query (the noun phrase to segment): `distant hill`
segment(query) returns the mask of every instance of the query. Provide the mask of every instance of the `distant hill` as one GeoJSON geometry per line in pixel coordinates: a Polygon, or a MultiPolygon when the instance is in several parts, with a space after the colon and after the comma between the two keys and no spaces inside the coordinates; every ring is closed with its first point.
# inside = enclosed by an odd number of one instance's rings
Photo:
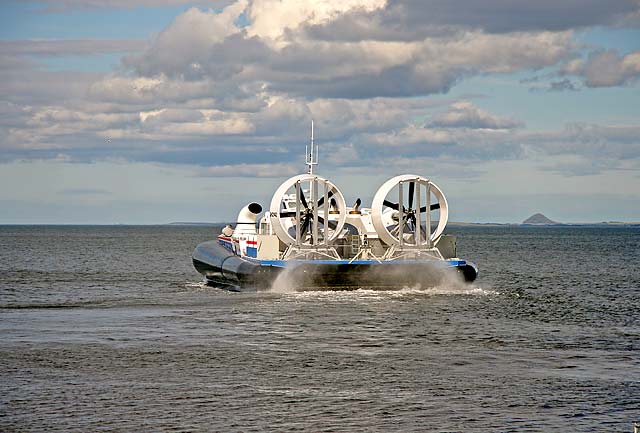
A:
{"type": "Polygon", "coordinates": [[[524,220],[522,224],[543,225],[553,225],[560,224],[548,218],[544,215],[540,213],[536,213],[530,217],[525,220],[524,220]]]}

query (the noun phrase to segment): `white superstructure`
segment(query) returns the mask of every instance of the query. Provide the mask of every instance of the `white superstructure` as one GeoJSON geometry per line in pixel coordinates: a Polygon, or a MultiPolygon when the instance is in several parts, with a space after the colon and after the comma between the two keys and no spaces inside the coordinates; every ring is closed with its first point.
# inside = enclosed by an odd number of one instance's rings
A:
{"type": "Polygon", "coordinates": [[[315,144],[312,121],[310,143],[305,150],[305,162],[309,168],[307,173],[291,177],[281,184],[274,193],[268,211],[261,216],[257,232],[250,224],[255,221],[260,205],[252,203],[241,210],[235,230],[231,236],[224,236],[241,255],[264,260],[314,259],[341,260],[354,258],[380,261],[422,257],[440,260],[455,256],[455,238],[443,236],[448,217],[448,203],[441,189],[429,179],[418,175],[408,174],[392,177],[377,190],[370,207],[362,207],[359,197],[352,206],[348,205],[340,189],[331,181],[314,173],[314,168],[318,163],[318,149],[315,144]]]}

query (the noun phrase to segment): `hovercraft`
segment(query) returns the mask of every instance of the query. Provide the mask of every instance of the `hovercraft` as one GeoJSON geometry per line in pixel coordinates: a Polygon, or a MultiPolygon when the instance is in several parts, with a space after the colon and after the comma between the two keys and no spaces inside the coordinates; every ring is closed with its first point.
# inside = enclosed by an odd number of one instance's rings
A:
{"type": "Polygon", "coordinates": [[[313,173],[317,160],[317,150],[314,146],[312,133],[311,145],[306,154],[308,173],[292,177],[283,182],[273,195],[268,211],[264,212],[260,203],[250,203],[240,210],[235,227],[227,226],[216,239],[198,244],[193,253],[193,264],[208,284],[234,290],[269,290],[278,279],[286,278],[289,285],[298,290],[315,289],[333,290],[366,288],[383,289],[437,285],[453,277],[468,282],[474,281],[478,273],[476,265],[457,257],[455,236],[443,234],[448,219],[449,207],[443,191],[430,179],[419,175],[405,174],[391,178],[378,189],[369,208],[363,207],[359,198],[349,207],[339,188],[329,180],[313,173]]]}

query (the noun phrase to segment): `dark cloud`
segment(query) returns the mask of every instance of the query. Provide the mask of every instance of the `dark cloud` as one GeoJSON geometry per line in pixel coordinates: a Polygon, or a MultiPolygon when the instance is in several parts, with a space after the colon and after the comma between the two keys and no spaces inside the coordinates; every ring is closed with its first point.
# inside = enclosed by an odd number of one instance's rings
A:
{"type": "Polygon", "coordinates": [[[354,41],[371,39],[376,40],[417,40],[467,29],[479,29],[489,33],[528,32],[537,31],[562,31],[600,25],[609,25],[622,20],[638,12],[640,5],[632,0],[569,0],[565,1],[545,0],[532,1],[528,0],[481,0],[477,1],[459,0],[390,0],[385,8],[369,12],[358,10],[353,11],[327,23],[312,25],[306,31],[312,37],[324,40],[334,40],[354,41]]]}
{"type": "Polygon", "coordinates": [[[335,98],[366,99],[378,97],[405,97],[443,93],[447,93],[454,84],[461,79],[463,72],[456,67],[443,70],[434,70],[429,73],[425,73],[416,65],[399,65],[390,67],[377,74],[356,74],[348,76],[330,77],[315,76],[289,80],[279,80],[268,84],[268,88],[277,92],[289,93],[308,98],[335,98]]]}
{"type": "Polygon", "coordinates": [[[234,4],[219,14],[191,9],[180,16],[155,39],[143,53],[127,57],[124,64],[139,75],[152,78],[161,74],[170,78],[189,81],[212,81],[216,87],[229,90],[250,86],[261,86],[267,91],[307,98],[345,98],[402,97],[445,93],[463,78],[484,73],[507,72],[550,66],[568,58],[574,46],[569,33],[526,33],[495,35],[478,32],[463,32],[415,42],[371,41],[346,42],[309,40],[300,28],[286,30],[281,37],[275,41],[266,36],[252,34],[252,28],[240,29],[234,25],[237,15],[243,13],[242,4],[234,4]]]}
{"type": "Polygon", "coordinates": [[[551,91],[577,91],[580,89],[579,88],[575,83],[568,79],[564,79],[559,81],[551,82],[548,90],[551,91]]]}
{"type": "MultiPolygon", "coordinates": [[[[537,77],[537,76],[530,79],[526,79],[520,80],[521,83],[526,84],[534,84],[528,90],[533,93],[560,92],[569,91],[573,92],[581,90],[582,86],[578,83],[570,79],[566,78],[559,80],[546,82],[542,80],[542,77],[537,77]]],[[[551,77],[557,77],[558,73],[552,73],[551,77]]]]}

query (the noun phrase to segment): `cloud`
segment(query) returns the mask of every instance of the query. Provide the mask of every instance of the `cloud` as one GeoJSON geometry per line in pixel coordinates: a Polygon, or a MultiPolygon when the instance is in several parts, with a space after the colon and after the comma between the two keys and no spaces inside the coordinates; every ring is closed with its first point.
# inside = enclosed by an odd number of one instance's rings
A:
{"type": "Polygon", "coordinates": [[[242,163],[233,165],[225,165],[203,168],[196,171],[195,175],[202,177],[247,177],[270,178],[281,178],[295,175],[300,173],[300,167],[296,167],[291,164],[250,164],[242,163]]]}
{"type": "MultiPolygon", "coordinates": [[[[485,13],[475,4],[405,1],[347,1],[241,0],[214,3],[223,10],[189,8],[151,40],[37,40],[0,42],[0,57],[8,59],[0,73],[0,144],[3,160],[53,158],[61,155],[74,161],[122,160],[212,166],[200,174],[214,176],[287,174],[299,164],[312,117],[324,160],[336,167],[389,170],[395,163],[417,161],[476,161],[522,159],[534,155],[584,154],[613,161],[598,167],[617,167],[616,159],[637,158],[619,127],[576,126],[560,131],[527,131],[523,121],[484,110],[468,100],[429,96],[446,93],[454,86],[471,77],[532,71],[564,65],[565,75],[584,76],[588,84],[634,81],[636,57],[612,55],[615,73],[600,70],[594,56],[575,60],[577,46],[572,28],[612,22],[633,9],[627,2],[613,0],[604,11],[600,3],[586,0],[579,9],[575,3],[485,1],[485,13]],[[89,55],[96,52],[127,52],[119,69],[108,74],[56,73],[39,68],[37,59],[50,56],[89,55]],[[560,23],[558,12],[573,7],[575,14],[560,23]],[[595,67],[600,75],[588,72],[595,67]]],[[[549,90],[572,90],[578,86],[572,77],[549,83],[549,90]]],[[[94,0],[90,7],[121,7],[119,3],[94,0]]],[[[61,4],[74,9],[81,6],[70,0],[61,4]]]]}
{"type": "Polygon", "coordinates": [[[32,39],[28,40],[0,40],[0,56],[45,56],[58,57],[76,55],[74,56],[93,55],[103,53],[123,53],[142,50],[147,45],[146,41],[139,39],[32,39]]]}
{"type": "Polygon", "coordinates": [[[214,84],[209,82],[186,82],[182,80],[170,80],[161,74],[152,78],[144,77],[116,76],[106,77],[93,83],[88,89],[88,93],[95,101],[134,105],[147,105],[156,106],[165,102],[179,103],[203,97],[210,96],[213,92],[214,84]]]}
{"type": "MultiPolygon", "coordinates": [[[[203,55],[206,61],[215,61],[211,56],[210,50],[221,44],[229,37],[242,31],[235,23],[247,6],[246,0],[240,0],[235,3],[226,7],[222,12],[218,13],[212,10],[202,11],[197,8],[191,8],[176,17],[173,22],[152,41],[151,45],[140,58],[124,60],[126,64],[135,68],[140,75],[154,75],[161,73],[172,76],[198,77],[207,72],[217,72],[210,68],[203,68],[203,55]]],[[[229,63],[230,73],[238,69],[229,63]]],[[[218,76],[223,68],[217,68],[218,76]]]]}
{"type": "Polygon", "coordinates": [[[61,195],[72,196],[83,196],[108,195],[112,195],[113,193],[109,191],[104,189],[92,188],[70,188],[62,190],[57,193],[61,195]]]}
{"type": "Polygon", "coordinates": [[[546,131],[525,131],[520,134],[519,139],[527,150],[527,156],[533,160],[540,159],[547,162],[541,162],[541,169],[569,176],[580,176],[598,174],[610,170],[640,170],[640,125],[622,125],[606,126],[584,123],[568,123],[563,129],[546,131]]]}
{"type": "Polygon", "coordinates": [[[146,7],[156,7],[177,6],[186,4],[216,7],[230,3],[232,0],[36,0],[24,0],[27,2],[33,3],[39,6],[46,5],[45,12],[56,13],[78,10],[111,9],[132,9],[146,7]]]}
{"type": "Polygon", "coordinates": [[[520,138],[529,144],[532,149],[551,155],[577,155],[588,156],[594,159],[610,159],[625,160],[640,159],[640,125],[622,125],[606,126],[584,123],[569,123],[563,129],[554,131],[546,131],[524,132],[520,138]]]}
{"type": "MultiPolygon", "coordinates": [[[[640,50],[635,51],[622,55],[614,49],[591,51],[586,58],[577,57],[569,60],[559,67],[556,71],[546,74],[546,78],[571,76],[580,78],[584,87],[591,88],[626,86],[635,84],[640,76],[640,50]]],[[[531,88],[532,91],[573,91],[580,90],[581,86],[571,79],[563,77],[563,79],[549,82],[546,86],[538,85],[531,88]]],[[[520,81],[524,83],[539,83],[542,77],[537,76],[520,81]]]]}
{"type": "Polygon", "coordinates": [[[589,87],[608,87],[629,84],[637,80],[640,75],[640,51],[636,51],[622,56],[615,50],[605,50],[591,53],[585,62],[572,65],[570,72],[577,73],[585,78],[585,85],[589,87]]]}
{"type": "Polygon", "coordinates": [[[530,131],[523,129],[482,129],[428,126],[423,128],[416,126],[408,126],[396,132],[386,131],[359,137],[363,142],[355,141],[356,158],[360,165],[389,168],[402,161],[425,158],[433,163],[441,161],[446,162],[456,161],[461,166],[489,161],[528,160],[531,165],[538,165],[541,169],[569,176],[579,176],[597,174],[610,170],[640,170],[640,125],[629,125],[605,126],[583,123],[569,123],[562,129],[543,131],[530,131]]]}
{"type": "Polygon", "coordinates": [[[381,167],[388,166],[391,160],[398,158],[415,158],[428,157],[434,160],[447,159],[455,159],[460,161],[510,160],[524,157],[525,150],[516,133],[506,130],[476,129],[457,128],[445,129],[409,125],[401,130],[391,133],[384,132],[365,136],[366,144],[361,150],[361,159],[362,163],[381,167]]]}
{"type": "Polygon", "coordinates": [[[600,174],[604,171],[613,170],[620,168],[620,162],[616,160],[606,159],[593,160],[593,158],[576,155],[568,155],[560,158],[556,157],[552,162],[541,164],[541,170],[565,176],[590,176],[600,174]]]}
{"type": "Polygon", "coordinates": [[[254,0],[248,12],[251,23],[247,29],[249,36],[256,36],[269,41],[269,44],[280,48],[287,45],[291,42],[288,37],[292,33],[302,31],[305,27],[330,23],[339,17],[349,13],[369,13],[383,9],[387,4],[387,0],[325,0],[321,2],[292,0],[254,0]]]}
{"type": "MultiPolygon", "coordinates": [[[[633,0],[567,0],[560,2],[550,0],[524,1],[484,0],[480,1],[454,0],[445,1],[429,0],[328,0],[321,2],[297,1],[253,0],[251,20],[255,23],[254,30],[264,36],[268,35],[276,39],[288,29],[295,29],[303,25],[317,26],[316,35],[323,34],[328,38],[341,38],[360,39],[364,33],[369,37],[375,32],[383,35],[386,40],[393,34],[412,34],[422,36],[430,29],[451,27],[480,29],[493,33],[525,31],[557,31],[601,25],[636,25],[639,12],[638,2],[633,0]]],[[[38,6],[44,5],[47,12],[64,12],[72,10],[115,9],[128,9],[187,5],[219,9],[236,2],[229,0],[26,0],[38,6]]]]}
{"type": "Polygon", "coordinates": [[[44,71],[23,65],[14,69],[0,69],[0,99],[16,104],[31,106],[43,104],[59,104],[70,100],[84,98],[89,86],[103,77],[101,73],[67,71],[61,72],[44,71]]]}
{"type": "MultiPolygon", "coordinates": [[[[257,21],[241,29],[234,23],[243,12],[253,17],[254,11],[263,2],[237,2],[220,13],[190,9],[181,15],[150,44],[142,54],[129,56],[125,61],[126,66],[149,78],[161,75],[169,78],[190,81],[214,81],[219,88],[231,89],[247,86],[273,93],[287,94],[307,98],[359,98],[415,96],[443,93],[464,78],[485,73],[506,73],[550,66],[568,58],[573,49],[572,35],[567,32],[492,34],[471,30],[448,35],[405,41],[360,40],[356,41],[328,41],[309,38],[302,24],[295,24],[304,14],[294,16],[292,29],[277,21],[269,32],[257,21]]],[[[336,18],[331,13],[325,12],[329,20],[336,18]]]]}
{"type": "Polygon", "coordinates": [[[147,45],[145,40],[134,40],[94,39],[56,40],[40,40],[6,40],[0,41],[0,62],[3,66],[0,70],[0,99],[16,104],[38,105],[43,104],[56,104],[74,99],[78,100],[84,98],[88,87],[103,77],[104,73],[71,71],[49,71],[39,63],[38,59],[53,57],[80,56],[89,56],[97,54],[133,52],[140,50],[147,45]]]}
{"type": "Polygon", "coordinates": [[[478,108],[473,103],[467,102],[459,102],[451,105],[448,111],[434,116],[429,123],[429,126],[435,127],[456,128],[489,129],[511,129],[524,126],[524,122],[509,118],[496,116],[478,108]]]}

